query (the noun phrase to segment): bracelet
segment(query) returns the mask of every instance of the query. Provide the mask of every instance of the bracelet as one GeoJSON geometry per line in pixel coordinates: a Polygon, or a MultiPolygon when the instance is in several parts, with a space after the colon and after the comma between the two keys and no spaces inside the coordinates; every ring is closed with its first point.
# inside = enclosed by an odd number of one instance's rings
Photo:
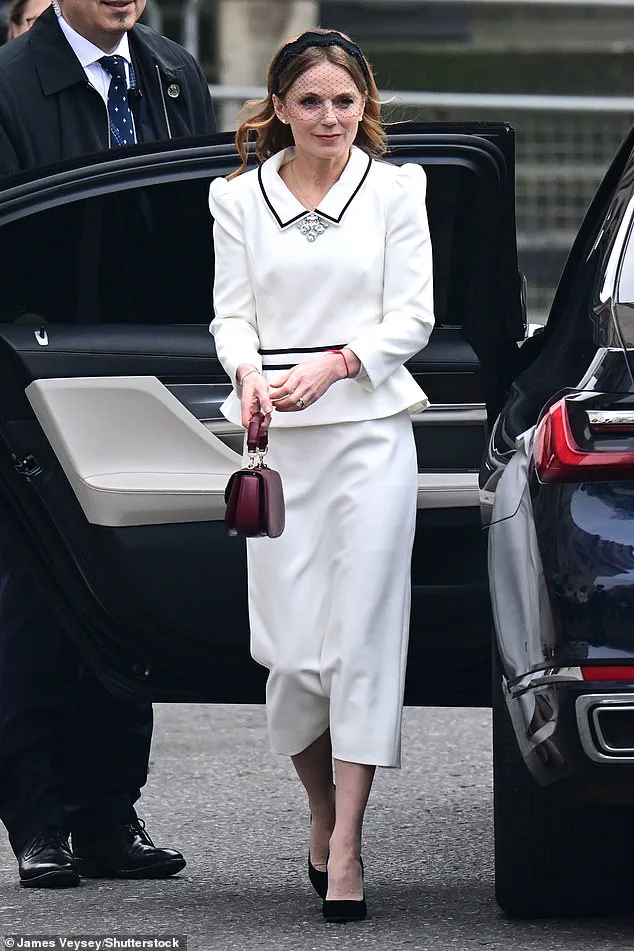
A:
{"type": "Polygon", "coordinates": [[[349,366],[345,355],[341,349],[333,349],[326,352],[337,354],[342,357],[346,368],[346,378],[349,378],[350,374],[349,373],[349,366]]]}
{"type": "Polygon", "coordinates": [[[240,380],[237,380],[239,386],[241,387],[243,384],[247,376],[254,372],[258,373],[260,372],[257,368],[253,367],[253,368],[244,373],[240,380]]]}

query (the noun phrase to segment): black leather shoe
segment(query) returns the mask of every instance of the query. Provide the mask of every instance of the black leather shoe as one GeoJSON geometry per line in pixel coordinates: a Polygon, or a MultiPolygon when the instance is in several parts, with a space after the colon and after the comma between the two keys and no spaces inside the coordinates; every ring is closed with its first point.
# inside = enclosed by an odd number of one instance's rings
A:
{"type": "Polygon", "coordinates": [[[50,829],[37,834],[31,838],[17,855],[19,867],[20,885],[27,887],[41,887],[56,888],[77,886],[80,882],[79,872],[68,842],[68,836],[60,830],[50,829]]]}
{"type": "Polygon", "coordinates": [[[74,856],[80,875],[90,878],[153,879],[166,878],[180,872],[187,863],[180,852],[172,849],[157,848],[146,831],[143,820],[137,819],[126,824],[100,828],[94,837],[81,833],[72,835],[74,856]]]}
{"type": "Polygon", "coordinates": [[[367,915],[367,909],[365,897],[360,900],[325,900],[323,903],[323,916],[326,921],[332,923],[345,923],[353,921],[359,921],[365,919],[367,915]]]}

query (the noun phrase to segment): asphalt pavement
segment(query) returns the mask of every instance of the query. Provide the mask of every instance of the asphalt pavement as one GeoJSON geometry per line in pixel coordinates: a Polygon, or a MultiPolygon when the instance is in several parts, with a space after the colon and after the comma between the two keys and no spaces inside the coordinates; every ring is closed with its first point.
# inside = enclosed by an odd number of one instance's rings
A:
{"type": "Polygon", "coordinates": [[[349,951],[438,951],[515,948],[578,951],[634,948],[634,919],[520,922],[505,919],[493,899],[490,710],[405,709],[402,770],[379,770],[366,822],[364,853],[369,918],[361,924],[325,925],[318,900],[305,877],[308,813],[289,761],[268,752],[263,708],[255,706],[158,705],[150,778],[139,809],[156,844],[180,847],[189,863],[177,878],[160,882],[84,881],[79,888],[56,891],[22,889],[18,884],[15,862],[5,837],[0,842],[0,935],[118,937],[122,948],[130,936],[188,936],[188,948],[203,951],[349,951]]]}

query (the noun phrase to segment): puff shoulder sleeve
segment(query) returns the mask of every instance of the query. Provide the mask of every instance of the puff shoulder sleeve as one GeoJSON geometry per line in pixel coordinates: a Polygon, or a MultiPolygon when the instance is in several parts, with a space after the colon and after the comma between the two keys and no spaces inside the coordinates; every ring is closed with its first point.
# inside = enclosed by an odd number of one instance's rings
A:
{"type": "Polygon", "coordinates": [[[249,363],[261,370],[261,358],[258,352],[259,344],[254,293],[248,263],[248,254],[245,241],[242,210],[233,185],[220,177],[210,185],[209,204],[214,221],[214,241],[215,267],[213,299],[215,316],[210,325],[210,330],[214,337],[218,359],[236,387],[236,368],[243,363],[249,363]]]}
{"type": "Polygon", "coordinates": [[[422,166],[406,163],[398,169],[393,182],[386,208],[385,252],[382,320],[348,344],[360,359],[365,373],[359,374],[359,384],[370,389],[376,388],[413,355],[426,346],[434,324],[432,249],[426,207],[426,176],[422,166]]]}

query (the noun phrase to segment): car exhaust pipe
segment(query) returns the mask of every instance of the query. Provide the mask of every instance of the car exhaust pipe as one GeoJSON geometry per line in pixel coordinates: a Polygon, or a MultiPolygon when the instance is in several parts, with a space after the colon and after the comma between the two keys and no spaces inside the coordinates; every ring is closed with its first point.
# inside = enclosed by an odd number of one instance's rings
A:
{"type": "Polygon", "coordinates": [[[596,762],[634,763],[634,692],[608,695],[600,694],[579,696],[576,701],[576,714],[580,738],[586,754],[596,762]]]}

